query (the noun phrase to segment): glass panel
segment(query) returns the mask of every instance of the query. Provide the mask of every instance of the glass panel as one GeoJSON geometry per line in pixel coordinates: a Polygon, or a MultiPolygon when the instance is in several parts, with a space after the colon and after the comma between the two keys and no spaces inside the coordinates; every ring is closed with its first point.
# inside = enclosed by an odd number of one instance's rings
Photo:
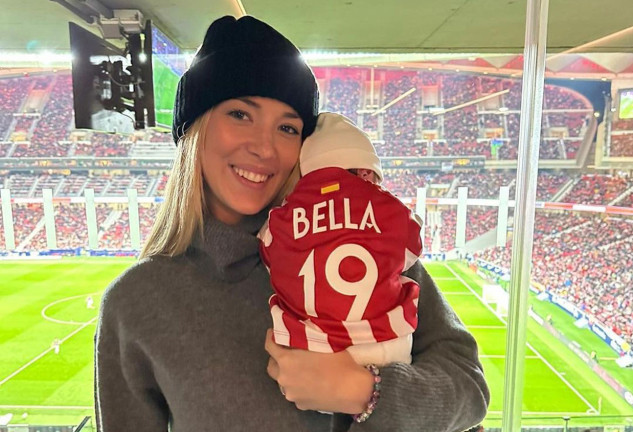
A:
{"type": "MultiPolygon", "coordinates": [[[[630,55],[630,32],[608,39],[600,39],[631,26],[628,12],[608,22],[598,18],[604,5],[599,1],[587,8],[561,7],[553,3],[549,21],[549,49],[539,141],[539,163],[525,363],[522,422],[524,430],[631,430],[633,426],[633,292],[630,287],[633,277],[633,74],[630,55]]],[[[321,109],[345,114],[367,132],[382,158],[385,176],[383,186],[415,209],[418,187],[427,188],[424,238],[425,265],[476,340],[492,394],[485,430],[500,430],[503,405],[510,273],[516,222],[517,166],[521,117],[523,60],[520,52],[489,53],[437,54],[424,57],[375,60],[376,66],[364,63],[313,67],[322,93],[321,109]],[[467,207],[458,208],[458,188],[468,187],[467,207]],[[500,195],[500,187],[509,187],[509,204],[500,195]],[[506,209],[508,215],[499,228],[498,213],[506,209]],[[460,220],[466,221],[463,233],[457,233],[460,220]],[[461,234],[466,244],[457,246],[461,234]]],[[[98,250],[116,254],[132,253],[127,188],[138,191],[141,243],[147,239],[164,193],[174,149],[170,136],[150,130],[124,136],[72,129],[72,88],[68,71],[38,70],[36,74],[0,79],[0,148],[0,186],[11,190],[16,249],[24,255],[47,251],[42,189],[53,189],[57,249],[88,249],[85,190],[94,189],[98,250]]],[[[0,281],[10,281],[11,310],[0,310],[0,348],[12,355],[1,358],[0,379],[16,374],[0,386],[0,420],[11,414],[10,424],[78,425],[84,416],[92,416],[92,336],[101,290],[134,260],[130,258],[75,257],[43,263],[24,260],[0,266],[0,281]],[[43,353],[31,369],[15,373],[43,353]]],[[[4,229],[0,230],[0,252],[7,255],[6,242],[4,229]]]]}

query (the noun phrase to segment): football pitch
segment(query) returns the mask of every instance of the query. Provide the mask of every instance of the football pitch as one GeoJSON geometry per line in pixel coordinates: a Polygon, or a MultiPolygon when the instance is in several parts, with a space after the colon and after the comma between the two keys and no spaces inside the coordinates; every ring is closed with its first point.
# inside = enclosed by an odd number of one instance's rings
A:
{"type": "MultiPolygon", "coordinates": [[[[83,417],[93,415],[93,340],[100,294],[110,281],[132,263],[132,259],[110,258],[75,258],[56,261],[0,261],[0,425],[10,417],[9,424],[54,425],[77,425],[83,417]],[[56,338],[60,340],[59,353],[55,353],[53,342],[56,338]],[[88,295],[94,299],[94,308],[88,308],[88,295]]],[[[526,351],[523,408],[523,425],[563,425],[563,416],[571,417],[569,426],[633,424],[633,409],[567,348],[536,323],[530,319],[526,351]]],[[[479,343],[481,359],[492,394],[489,413],[484,425],[496,427],[500,425],[503,394],[503,379],[505,364],[506,322],[481,300],[483,281],[463,264],[453,262],[425,264],[450,303],[479,343]]],[[[616,371],[619,380],[626,381],[629,388],[633,387],[633,369],[626,371],[616,371]]],[[[552,310],[555,324],[563,324],[566,315],[552,310]]],[[[609,355],[607,348],[598,352],[605,356],[609,355]]]]}
{"type": "Polygon", "coordinates": [[[627,97],[623,97],[625,93],[623,93],[620,101],[620,105],[619,118],[622,119],[628,119],[633,118],[633,91],[630,90],[626,92],[627,97]]]}

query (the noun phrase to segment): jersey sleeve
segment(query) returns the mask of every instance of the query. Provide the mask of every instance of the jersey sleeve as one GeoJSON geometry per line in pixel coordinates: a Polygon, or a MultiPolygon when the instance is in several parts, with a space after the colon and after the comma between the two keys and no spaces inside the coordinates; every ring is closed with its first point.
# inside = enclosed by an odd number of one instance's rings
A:
{"type": "Polygon", "coordinates": [[[422,253],[422,245],[421,232],[422,226],[421,222],[416,214],[409,211],[409,218],[407,224],[407,244],[405,252],[405,265],[403,270],[409,269],[418,259],[422,253]]]}
{"type": "Polygon", "coordinates": [[[270,217],[273,211],[274,210],[270,210],[269,217],[264,224],[258,233],[257,236],[260,241],[260,247],[259,245],[260,254],[262,261],[265,265],[268,271],[270,272],[270,262],[269,247],[271,246],[273,238],[270,229],[270,217]]]}

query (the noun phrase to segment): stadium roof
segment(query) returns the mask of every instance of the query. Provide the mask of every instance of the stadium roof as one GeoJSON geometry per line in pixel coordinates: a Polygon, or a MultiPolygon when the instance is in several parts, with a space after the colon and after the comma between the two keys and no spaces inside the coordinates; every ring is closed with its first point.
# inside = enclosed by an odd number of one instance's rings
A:
{"type": "MultiPolygon", "coordinates": [[[[73,21],[87,28],[92,27],[60,3],[77,8],[87,5],[100,5],[108,9],[138,9],[185,50],[196,50],[209,23],[215,18],[228,14],[239,16],[245,12],[271,23],[303,49],[314,49],[343,52],[396,53],[463,53],[463,59],[448,59],[454,62],[471,62],[473,66],[520,69],[522,61],[516,55],[522,53],[525,28],[526,1],[508,0],[241,0],[39,0],[4,1],[0,25],[0,51],[69,51],[67,21],[73,21]]],[[[633,2],[629,0],[551,0],[549,6],[548,53],[557,53],[584,46],[573,56],[562,57],[548,64],[551,71],[564,70],[593,73],[628,73],[633,67],[633,2]],[[618,32],[617,37],[600,39],[618,32]],[[603,53],[623,53],[617,55],[603,53]]]]}

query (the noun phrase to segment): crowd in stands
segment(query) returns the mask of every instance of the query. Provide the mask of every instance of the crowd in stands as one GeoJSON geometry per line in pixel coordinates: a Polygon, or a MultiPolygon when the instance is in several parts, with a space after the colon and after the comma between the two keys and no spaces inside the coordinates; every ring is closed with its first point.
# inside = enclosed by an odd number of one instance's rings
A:
{"type": "Polygon", "coordinates": [[[51,75],[46,75],[44,76],[39,76],[34,78],[35,82],[33,86],[33,90],[44,90],[48,89],[53,80],[53,76],[51,75]]]}
{"type": "MultiPolygon", "coordinates": [[[[592,215],[571,213],[555,213],[538,211],[535,220],[533,278],[554,292],[573,301],[602,321],[609,323],[616,332],[630,338],[633,330],[630,315],[623,312],[629,310],[633,298],[622,289],[631,283],[633,235],[633,225],[630,221],[612,220],[592,215]]],[[[420,183],[428,187],[429,197],[437,193],[445,197],[453,184],[469,186],[469,197],[493,198],[499,186],[513,182],[511,173],[497,172],[489,180],[482,173],[418,175],[420,183]]],[[[43,208],[41,204],[14,204],[12,204],[16,243],[26,249],[46,249],[46,233],[43,222],[43,208]]],[[[97,208],[97,221],[99,228],[99,247],[113,249],[130,248],[128,207],[99,204],[97,208]]],[[[58,248],[70,248],[87,245],[87,232],[84,205],[64,202],[55,204],[55,216],[58,248]]],[[[440,207],[432,211],[440,212],[438,224],[427,224],[425,228],[425,247],[429,250],[438,239],[444,252],[455,247],[456,212],[454,207],[440,207]]],[[[471,240],[496,227],[497,208],[469,206],[467,215],[466,240],[471,240]]],[[[157,211],[157,204],[140,204],[139,209],[141,240],[146,239],[157,211]]],[[[489,261],[509,267],[510,247],[485,250],[480,256],[489,261]]],[[[406,184],[411,175],[399,178],[393,174],[402,172],[386,170],[385,186],[396,187],[399,181],[406,184]]],[[[563,175],[546,172],[539,177],[544,184],[557,184],[567,181],[563,175]]],[[[55,175],[38,178],[38,183],[54,185],[55,175]]],[[[158,183],[164,185],[167,176],[162,176],[158,183]]],[[[0,245],[5,243],[0,232],[0,245]]]]}
{"type": "Polygon", "coordinates": [[[588,108],[585,102],[574,92],[561,87],[548,85],[544,100],[544,109],[559,109],[563,108],[574,109],[584,109],[588,108]]]}
{"type": "MultiPolygon", "coordinates": [[[[521,104],[522,82],[519,80],[515,80],[503,79],[500,85],[502,90],[508,90],[508,93],[503,94],[502,97],[503,106],[507,108],[511,111],[517,111],[521,109],[521,104]]],[[[546,99],[547,93],[543,95],[546,99]]]]}
{"type": "Polygon", "coordinates": [[[127,140],[123,140],[121,136],[113,134],[108,134],[95,132],[90,135],[88,142],[80,142],[76,143],[72,156],[84,156],[107,157],[126,157],[133,143],[127,140]]]}
{"type": "MultiPolygon", "coordinates": [[[[426,252],[444,252],[452,250],[456,247],[456,237],[457,215],[455,207],[447,208],[442,207],[433,211],[439,214],[427,218],[427,222],[424,233],[424,243],[426,252]],[[440,221],[440,223],[434,223],[434,221],[440,221]]],[[[497,224],[497,208],[474,206],[469,206],[467,210],[467,216],[465,238],[466,242],[470,241],[482,235],[495,228],[497,224]]]]}
{"type": "MultiPolygon", "coordinates": [[[[629,288],[633,278],[633,224],[631,220],[611,219],[600,216],[584,216],[566,213],[562,214],[551,213],[537,217],[535,224],[535,238],[532,267],[532,279],[546,287],[549,291],[565,298],[603,322],[611,326],[613,331],[631,342],[633,337],[633,292],[629,288]]],[[[476,255],[485,260],[506,268],[510,266],[510,247],[500,248],[496,247],[482,252],[476,255]]]]}
{"type": "MultiPolygon", "coordinates": [[[[488,158],[517,159],[520,126],[521,82],[513,79],[442,72],[385,70],[375,74],[376,85],[375,106],[368,106],[369,75],[340,69],[332,71],[322,88],[323,110],[340,112],[360,124],[372,138],[380,156],[482,155],[488,158]],[[497,102],[508,109],[503,115],[477,105],[434,116],[422,96],[424,88],[437,94],[437,108],[449,108],[491,93],[508,90],[497,102]],[[392,101],[412,88],[417,90],[378,115],[370,112],[392,101]],[[490,130],[501,130],[502,145],[493,153],[490,144],[490,130]]],[[[625,289],[633,282],[633,223],[580,214],[537,212],[535,223],[535,244],[533,278],[554,292],[571,300],[630,339],[633,335],[633,291],[625,289]]],[[[128,156],[135,140],[142,139],[92,132],[81,140],[69,140],[72,127],[72,88],[69,74],[55,74],[49,76],[0,79],[0,142],[16,131],[30,140],[28,144],[0,144],[0,157],[65,157],[88,156],[115,158],[128,156]],[[42,112],[35,116],[23,116],[22,107],[32,90],[44,95],[42,112]]],[[[168,175],[74,171],[70,174],[2,172],[0,186],[10,189],[13,197],[42,197],[42,189],[51,188],[57,198],[83,196],[86,188],[94,189],[96,196],[124,197],[128,188],[136,188],[140,197],[163,195],[168,175]]],[[[427,197],[457,197],[457,187],[468,186],[470,198],[493,199],[498,197],[500,186],[510,186],[510,200],[515,196],[515,172],[500,171],[431,173],[414,170],[386,169],[383,186],[402,198],[415,198],[417,187],[427,187],[427,197]]],[[[542,159],[573,159],[579,148],[592,108],[582,96],[570,90],[548,85],[545,90],[544,113],[540,151],[542,159]],[[583,110],[566,113],[560,110],[583,110]]],[[[605,175],[583,175],[562,201],[586,204],[608,204],[633,186],[632,179],[605,175]]],[[[98,247],[112,249],[131,247],[127,205],[97,204],[98,247]]],[[[26,249],[47,249],[42,204],[12,203],[16,245],[26,249]]],[[[58,248],[87,247],[88,239],[84,204],[55,203],[55,219],[58,248]]],[[[441,213],[434,219],[442,222],[425,226],[425,246],[440,242],[442,252],[455,247],[456,212],[454,207],[441,206],[432,210],[441,213]]],[[[497,208],[469,206],[467,216],[466,241],[471,240],[496,227],[497,208]]],[[[610,156],[633,156],[633,120],[618,120],[612,126],[610,156]]],[[[537,200],[550,200],[570,178],[566,173],[541,171],[538,178],[537,200]]],[[[157,204],[140,203],[139,208],[141,242],[148,236],[158,208],[157,204]]],[[[480,257],[509,267],[510,247],[486,249],[480,257]]],[[[152,142],[170,142],[170,135],[148,130],[142,140],[152,142]]],[[[165,168],[161,164],[138,160],[137,169],[165,168]]],[[[616,205],[633,207],[633,193],[616,205]]],[[[0,228],[0,250],[6,248],[4,230],[0,228]]]]}
{"type": "MultiPolygon", "coordinates": [[[[168,179],[168,174],[153,175],[143,174],[116,174],[106,171],[89,175],[83,172],[72,172],[66,175],[41,173],[37,175],[17,173],[10,173],[7,177],[0,176],[0,188],[10,189],[12,197],[23,198],[42,197],[42,189],[52,189],[55,197],[73,197],[84,196],[85,189],[93,189],[95,196],[120,197],[127,195],[127,189],[136,189],[139,197],[162,196],[168,179]]],[[[457,197],[457,187],[468,187],[468,198],[497,199],[499,195],[501,186],[510,186],[510,199],[514,199],[516,171],[512,170],[505,171],[435,172],[406,169],[393,169],[385,168],[382,186],[401,198],[414,198],[417,194],[416,189],[427,186],[427,197],[457,197]],[[447,192],[453,186],[450,196],[447,192]],[[453,185],[455,178],[457,182],[453,185]]],[[[537,200],[550,200],[570,178],[565,172],[540,171],[538,175],[537,192],[537,200]]],[[[620,185],[616,191],[620,193],[624,191],[623,184],[631,184],[619,178],[615,184],[609,176],[600,176],[599,180],[594,180],[597,184],[620,185]]],[[[563,201],[574,202],[575,195],[563,201]]],[[[598,199],[597,204],[606,204],[609,202],[598,199]]],[[[607,193],[603,196],[612,198],[613,193],[607,193]]],[[[625,206],[626,200],[616,205],[625,206]]],[[[575,188],[582,189],[578,184],[575,188]]]]}
{"type": "Polygon", "coordinates": [[[7,156],[11,148],[12,144],[9,142],[0,142],[0,158],[3,158],[7,156]]]}
{"type": "MultiPolygon", "coordinates": [[[[88,247],[88,234],[86,212],[84,204],[68,203],[55,205],[55,218],[56,238],[57,248],[62,249],[81,247],[88,247]]],[[[98,217],[97,224],[104,221],[98,217]]]]}
{"type": "Polygon", "coordinates": [[[610,140],[610,147],[607,156],[616,157],[633,157],[633,119],[621,119],[613,122],[612,125],[610,140]]]}
{"type": "Polygon", "coordinates": [[[327,88],[325,111],[336,112],[342,114],[355,121],[360,104],[361,92],[361,84],[358,80],[346,78],[332,78],[329,83],[327,88]]]}
{"type": "Polygon", "coordinates": [[[545,171],[539,171],[538,175],[537,190],[537,200],[542,201],[548,201],[552,199],[565,183],[569,181],[570,177],[566,173],[562,172],[558,173],[545,171]]]}
{"type": "Polygon", "coordinates": [[[59,144],[59,140],[66,140],[70,129],[73,117],[72,92],[72,87],[71,76],[68,74],[60,74],[55,77],[55,82],[49,95],[46,104],[30,139],[30,144],[19,144],[11,156],[16,157],[54,157],[67,156],[69,148],[66,146],[59,144]]]}
{"type": "Polygon", "coordinates": [[[36,117],[28,116],[20,116],[22,117],[17,117],[16,122],[13,128],[13,131],[16,132],[28,133],[33,125],[37,119],[36,117]]]}
{"type": "Polygon", "coordinates": [[[67,175],[57,174],[42,174],[36,175],[16,173],[4,178],[0,176],[0,188],[5,188],[11,190],[11,196],[17,198],[23,198],[42,197],[42,189],[52,189],[54,197],[69,197],[84,196],[85,189],[93,189],[95,196],[118,197],[127,196],[127,189],[137,189],[137,196],[161,196],[168,176],[163,175],[158,177],[144,174],[116,174],[106,171],[99,174],[88,175],[83,173],[71,173],[67,175]]]}
{"type": "Polygon", "coordinates": [[[510,186],[510,197],[514,197],[515,192],[514,183],[516,175],[514,171],[488,171],[484,172],[459,173],[458,182],[451,197],[457,197],[458,192],[457,188],[462,187],[468,187],[468,198],[495,199],[499,197],[500,187],[505,186],[510,186]]]}
{"type": "MultiPolygon", "coordinates": [[[[42,204],[31,203],[27,204],[22,204],[14,203],[12,206],[14,236],[16,247],[19,247],[21,243],[25,242],[28,236],[33,233],[34,230],[43,217],[43,208],[42,204]]],[[[47,244],[43,243],[41,249],[45,249],[47,244]]]]}
{"type": "MultiPolygon", "coordinates": [[[[365,113],[367,114],[362,114],[361,118],[362,124],[362,128],[371,138],[376,139],[378,135],[378,119],[379,119],[378,115],[373,115],[370,113],[365,113]]],[[[359,121],[359,128],[361,124],[359,121]]],[[[384,153],[380,153],[381,155],[384,153]]]]}
{"type": "Polygon", "coordinates": [[[625,134],[611,135],[610,150],[609,156],[614,157],[633,157],[633,132],[625,134]]]}
{"type": "MultiPolygon", "coordinates": [[[[168,178],[167,174],[151,175],[140,173],[128,174],[103,171],[89,175],[84,172],[61,174],[57,173],[49,174],[45,173],[37,174],[10,173],[5,176],[0,176],[0,188],[10,189],[13,198],[31,198],[42,197],[42,189],[52,189],[54,197],[74,197],[85,196],[85,189],[93,189],[96,197],[126,197],[128,189],[136,189],[138,197],[162,196],[168,178]]],[[[468,198],[495,199],[499,197],[500,187],[508,185],[510,200],[514,199],[516,174],[515,170],[505,171],[435,172],[406,169],[385,169],[383,186],[399,197],[408,199],[415,198],[419,187],[427,187],[427,196],[457,198],[458,187],[468,187],[468,198]]],[[[633,207],[633,178],[608,175],[585,174],[580,177],[575,185],[564,195],[560,196],[556,200],[571,203],[633,207]]],[[[537,201],[550,201],[572,177],[563,172],[540,171],[537,180],[537,201]]]]}
{"type": "Polygon", "coordinates": [[[628,195],[625,196],[622,200],[617,203],[618,206],[625,207],[632,207],[633,209],[633,191],[628,191],[628,195]]]}
{"type": "MultiPolygon", "coordinates": [[[[383,140],[387,142],[412,142],[416,137],[416,114],[419,109],[419,104],[420,98],[418,92],[414,92],[401,99],[389,108],[384,115],[384,127],[383,140]]],[[[385,88],[385,104],[392,102],[412,89],[418,89],[418,80],[417,73],[413,72],[406,73],[390,72],[385,88]]]]}
{"type": "Polygon", "coordinates": [[[129,213],[126,208],[125,210],[113,210],[113,212],[118,212],[111,216],[119,216],[114,219],[112,224],[106,227],[100,225],[98,247],[105,249],[118,249],[131,248],[129,221],[129,213]]]}
{"type": "MultiPolygon", "coordinates": [[[[374,105],[370,105],[369,69],[329,68],[326,75],[330,78],[322,80],[323,109],[342,113],[363,126],[376,139],[381,156],[480,155],[502,159],[516,159],[517,155],[521,93],[520,80],[461,73],[417,71],[376,70],[374,81],[375,88],[374,105]],[[447,109],[491,93],[508,89],[509,93],[499,97],[498,104],[510,110],[503,114],[495,114],[490,106],[472,105],[435,116],[429,109],[434,103],[437,109],[447,109]],[[498,153],[492,154],[490,147],[491,130],[499,132],[504,142],[498,153]],[[411,89],[415,91],[377,115],[371,115],[371,111],[384,106],[411,89]],[[425,88],[433,88],[438,100],[425,103],[422,96],[425,88]],[[433,131],[434,145],[423,142],[425,131],[433,131]]],[[[0,135],[7,134],[12,121],[30,91],[35,89],[46,94],[44,106],[40,117],[19,117],[12,130],[27,132],[33,128],[29,143],[17,145],[10,157],[69,157],[76,156],[121,157],[128,155],[132,143],[125,136],[94,133],[89,135],[90,144],[82,141],[69,145],[59,143],[67,140],[72,123],[72,86],[69,74],[58,73],[50,76],[0,79],[0,135]]],[[[545,93],[545,110],[557,110],[544,114],[541,153],[543,159],[567,159],[575,157],[582,138],[581,131],[593,109],[584,98],[573,91],[546,84],[545,93]],[[562,133],[568,138],[564,142],[550,141],[562,133]],[[565,128],[553,136],[548,135],[551,128],[565,128]],[[581,112],[566,113],[560,110],[585,110],[581,112]]],[[[154,142],[170,141],[169,135],[149,131],[146,140],[154,142]]],[[[613,149],[614,155],[627,154],[626,143],[616,137],[613,149]]]]}
{"type": "Polygon", "coordinates": [[[587,125],[588,118],[586,113],[568,112],[566,113],[554,113],[546,114],[544,118],[546,125],[544,126],[551,128],[566,128],[570,137],[581,137],[581,131],[583,127],[587,125]]]}
{"type": "Polygon", "coordinates": [[[145,205],[139,206],[139,219],[140,229],[141,245],[148,239],[153,223],[156,219],[160,205],[161,204],[154,204],[150,205],[145,205]]]}
{"type": "MultiPolygon", "coordinates": [[[[461,109],[449,112],[443,115],[443,120],[444,138],[452,144],[451,149],[451,154],[455,154],[456,150],[459,154],[470,155],[482,154],[477,141],[480,132],[476,105],[471,105],[461,109]]],[[[442,99],[445,110],[453,107],[473,100],[480,96],[478,92],[478,77],[470,75],[455,75],[448,79],[443,79],[442,84],[442,99]]]]}
{"type": "Polygon", "coordinates": [[[14,113],[17,113],[22,105],[33,83],[33,78],[22,77],[24,78],[16,78],[0,79],[0,140],[5,139],[8,130],[14,118],[14,113]]]}
{"type": "Polygon", "coordinates": [[[374,145],[378,154],[383,157],[422,157],[431,155],[429,150],[428,143],[418,143],[412,140],[407,141],[378,141],[374,142],[374,145]]]}
{"type": "Polygon", "coordinates": [[[498,213],[497,208],[470,206],[467,213],[466,232],[465,239],[468,241],[472,240],[484,234],[493,229],[497,226],[498,213]]]}
{"type": "Polygon", "coordinates": [[[419,173],[413,170],[400,170],[386,169],[384,172],[384,179],[381,185],[398,197],[405,198],[409,198],[416,197],[417,193],[417,188],[422,187],[432,188],[427,191],[427,196],[432,196],[433,193],[441,189],[445,191],[449,188],[454,178],[454,174],[449,174],[439,173],[435,174],[425,173],[419,173]]]}
{"type": "Polygon", "coordinates": [[[629,178],[609,175],[583,175],[574,186],[571,191],[562,198],[563,201],[568,202],[582,204],[609,204],[627,190],[633,186],[633,180],[629,178]]]}

